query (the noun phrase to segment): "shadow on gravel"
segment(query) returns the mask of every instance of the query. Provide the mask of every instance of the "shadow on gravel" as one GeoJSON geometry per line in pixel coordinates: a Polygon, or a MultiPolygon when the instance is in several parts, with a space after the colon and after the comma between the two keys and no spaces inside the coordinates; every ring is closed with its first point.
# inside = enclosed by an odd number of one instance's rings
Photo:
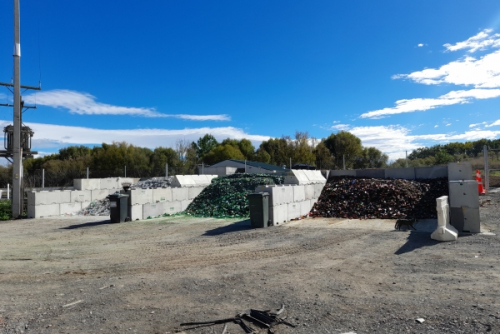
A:
{"type": "Polygon", "coordinates": [[[207,236],[213,236],[220,235],[226,233],[236,232],[246,230],[252,229],[251,224],[249,219],[241,221],[239,221],[234,223],[230,225],[220,227],[210,230],[207,231],[202,235],[207,236]]]}
{"type": "Polygon", "coordinates": [[[93,227],[102,225],[115,224],[110,221],[110,220],[106,220],[104,221],[96,222],[92,222],[74,225],[72,225],[65,227],[59,228],[62,229],[75,229],[89,227],[93,227]]]}
{"type": "Polygon", "coordinates": [[[414,251],[416,249],[424,247],[433,246],[441,242],[434,240],[430,238],[431,233],[414,231],[411,231],[409,235],[406,243],[399,249],[395,253],[395,255],[399,255],[410,252],[414,251]]]}

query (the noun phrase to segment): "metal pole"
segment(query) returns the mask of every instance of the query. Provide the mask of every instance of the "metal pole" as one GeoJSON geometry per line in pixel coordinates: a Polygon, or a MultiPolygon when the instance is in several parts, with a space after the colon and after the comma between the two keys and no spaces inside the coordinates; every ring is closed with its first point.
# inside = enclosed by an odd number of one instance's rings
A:
{"type": "Polygon", "coordinates": [[[405,151],[405,160],[406,168],[408,168],[407,153],[407,151],[405,151]]]}
{"type": "Polygon", "coordinates": [[[345,153],[343,156],[343,169],[346,170],[345,163],[345,153]]]}
{"type": "Polygon", "coordinates": [[[124,177],[126,177],[126,166],[124,166],[124,177]]]}
{"type": "Polygon", "coordinates": [[[202,161],[202,175],[204,175],[204,164],[202,161]]]}
{"type": "Polygon", "coordinates": [[[10,199],[10,185],[8,182],[7,187],[7,199],[10,199]]]}
{"type": "Polygon", "coordinates": [[[45,171],[46,170],[42,169],[42,188],[44,188],[44,183],[45,175],[45,171]]]}
{"type": "Polygon", "coordinates": [[[292,161],[290,157],[290,169],[292,169],[292,161]]]}
{"type": "Polygon", "coordinates": [[[21,55],[20,44],[20,25],[19,4],[19,0],[14,0],[14,52],[13,56],[14,60],[14,110],[13,125],[14,129],[13,138],[13,181],[12,216],[17,219],[22,213],[22,200],[21,196],[22,174],[23,166],[22,162],[21,133],[21,107],[20,84],[20,59],[21,55]]]}
{"type": "Polygon", "coordinates": [[[166,163],[165,168],[165,177],[168,178],[168,163],[166,163]]]}
{"type": "Polygon", "coordinates": [[[87,179],[89,179],[89,167],[87,167],[87,179]]]}
{"type": "Polygon", "coordinates": [[[485,187],[486,191],[489,191],[489,170],[488,153],[488,149],[487,145],[484,145],[483,150],[484,160],[484,164],[485,182],[485,187]]]}
{"type": "Polygon", "coordinates": [[[247,173],[247,168],[246,159],[245,162],[245,173],[247,173]]]}

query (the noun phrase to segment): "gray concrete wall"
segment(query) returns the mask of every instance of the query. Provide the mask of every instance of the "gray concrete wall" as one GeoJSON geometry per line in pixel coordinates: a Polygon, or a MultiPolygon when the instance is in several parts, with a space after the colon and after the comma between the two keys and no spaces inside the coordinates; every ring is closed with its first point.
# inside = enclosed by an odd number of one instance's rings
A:
{"type": "Polygon", "coordinates": [[[448,175],[448,166],[432,166],[428,167],[420,167],[398,168],[374,169],[346,170],[330,170],[329,176],[351,176],[373,178],[383,178],[406,179],[410,180],[419,179],[429,179],[447,177],[448,175]]]}

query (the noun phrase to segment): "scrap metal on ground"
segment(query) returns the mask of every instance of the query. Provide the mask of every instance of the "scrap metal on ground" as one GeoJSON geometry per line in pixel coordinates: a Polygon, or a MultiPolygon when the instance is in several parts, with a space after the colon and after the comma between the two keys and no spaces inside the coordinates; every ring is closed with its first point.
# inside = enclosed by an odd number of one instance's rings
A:
{"type": "Polygon", "coordinates": [[[77,213],[79,215],[103,216],[109,216],[110,214],[110,202],[108,198],[105,198],[105,199],[93,201],[85,208],[84,208],[77,213]]]}
{"type": "Polygon", "coordinates": [[[312,209],[310,215],[314,217],[330,217],[360,219],[389,219],[412,218],[421,219],[436,218],[436,198],[441,196],[448,195],[448,183],[446,178],[419,180],[387,179],[373,179],[349,177],[333,177],[326,184],[318,200],[312,209]]]}
{"type": "MultiPolygon", "coordinates": [[[[241,313],[238,313],[235,317],[216,320],[180,323],[180,326],[191,326],[186,330],[194,329],[201,327],[212,326],[218,324],[223,324],[233,322],[239,325],[245,333],[249,334],[256,333],[255,329],[251,327],[250,323],[261,329],[266,329],[270,334],[274,333],[274,326],[280,324],[284,324],[291,327],[295,327],[295,325],[286,321],[286,317],[277,317],[284,312],[286,306],[282,305],[278,311],[274,312],[270,310],[261,310],[251,309],[241,313]]],[[[227,329],[226,325],[223,332],[227,329]]]]}
{"type": "Polygon", "coordinates": [[[193,201],[188,207],[185,212],[190,215],[210,217],[249,217],[249,203],[247,197],[248,194],[254,192],[256,187],[262,185],[283,184],[284,177],[268,174],[258,174],[238,173],[213,179],[211,184],[204,189],[193,201]]]}

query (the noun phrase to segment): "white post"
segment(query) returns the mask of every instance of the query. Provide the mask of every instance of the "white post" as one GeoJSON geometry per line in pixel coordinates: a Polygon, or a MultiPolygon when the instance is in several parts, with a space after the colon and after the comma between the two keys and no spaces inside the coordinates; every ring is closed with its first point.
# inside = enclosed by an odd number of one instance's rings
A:
{"type": "Polygon", "coordinates": [[[10,185],[8,182],[7,189],[7,199],[10,199],[10,185]]]}
{"type": "Polygon", "coordinates": [[[484,164],[485,182],[485,190],[488,191],[489,191],[489,170],[488,153],[488,149],[487,145],[484,145],[483,150],[484,160],[484,164]]]}
{"type": "Polygon", "coordinates": [[[46,170],[42,169],[42,188],[44,188],[44,183],[45,175],[45,171],[46,170]]]}
{"type": "Polygon", "coordinates": [[[89,179],[89,167],[87,167],[87,179],[89,179]]]}
{"type": "Polygon", "coordinates": [[[204,175],[204,164],[202,161],[202,175],[204,175]]]}
{"type": "Polygon", "coordinates": [[[406,168],[408,168],[407,153],[407,151],[405,151],[405,160],[406,168]]]}

